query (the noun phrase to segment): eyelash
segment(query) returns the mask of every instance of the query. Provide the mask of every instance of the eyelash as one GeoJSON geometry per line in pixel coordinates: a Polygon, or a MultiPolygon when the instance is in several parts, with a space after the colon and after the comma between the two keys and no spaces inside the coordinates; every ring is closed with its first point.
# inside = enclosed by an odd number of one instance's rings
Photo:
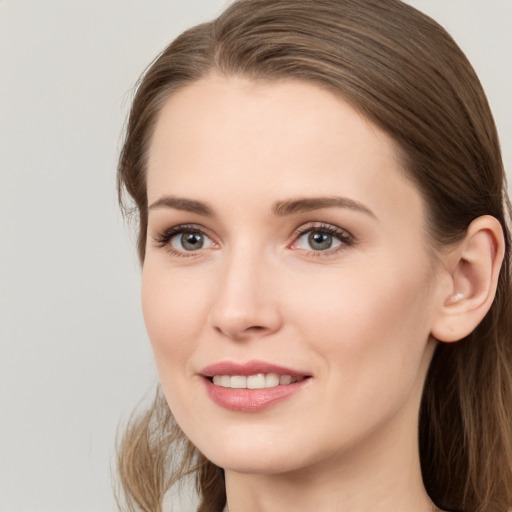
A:
{"type": "Polygon", "coordinates": [[[306,250],[307,256],[320,257],[335,254],[355,244],[355,240],[352,234],[345,230],[329,224],[319,223],[312,224],[314,225],[303,226],[296,230],[293,243],[291,245],[296,244],[300,238],[306,234],[315,232],[320,233],[327,234],[332,236],[340,241],[340,245],[334,248],[330,248],[325,250],[306,250]]]}
{"type": "Polygon", "coordinates": [[[156,246],[164,248],[173,256],[184,257],[193,257],[196,251],[178,251],[173,248],[170,242],[175,236],[186,233],[200,235],[209,239],[202,229],[194,225],[178,225],[167,229],[157,236],[155,238],[156,246]]]}
{"type": "MultiPolygon", "coordinates": [[[[306,234],[314,232],[322,233],[330,235],[337,239],[341,244],[337,247],[324,250],[304,250],[308,256],[320,257],[334,254],[355,244],[354,237],[347,231],[329,224],[318,223],[313,225],[303,226],[295,231],[293,242],[287,246],[291,247],[298,242],[300,238],[306,234]]],[[[184,257],[193,257],[197,251],[178,251],[173,248],[170,242],[175,236],[186,233],[200,235],[211,240],[202,229],[195,225],[178,225],[167,229],[154,238],[155,242],[158,247],[166,248],[169,253],[173,256],[184,257]]]]}

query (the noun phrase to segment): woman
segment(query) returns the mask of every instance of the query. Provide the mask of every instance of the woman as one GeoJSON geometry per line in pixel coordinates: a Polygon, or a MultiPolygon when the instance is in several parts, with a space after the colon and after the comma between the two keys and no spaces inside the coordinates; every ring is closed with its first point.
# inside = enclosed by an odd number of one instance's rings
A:
{"type": "Polygon", "coordinates": [[[448,34],[429,18],[397,0],[243,0],[230,6],[218,19],[185,32],[158,57],[142,78],[133,105],[119,167],[119,191],[130,195],[138,212],[143,311],[162,386],[151,409],[128,427],[120,451],[121,480],[132,510],[160,511],[166,490],[187,474],[196,474],[201,511],[425,511],[504,512],[512,506],[512,354],[509,210],[497,135],[486,98],[470,64],[448,34]]]}

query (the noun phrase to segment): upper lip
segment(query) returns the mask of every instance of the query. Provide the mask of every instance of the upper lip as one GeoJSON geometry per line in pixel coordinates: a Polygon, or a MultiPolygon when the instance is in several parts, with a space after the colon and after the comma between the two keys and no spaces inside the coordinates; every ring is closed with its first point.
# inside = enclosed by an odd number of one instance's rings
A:
{"type": "Polygon", "coordinates": [[[206,377],[213,377],[217,375],[246,376],[264,373],[275,373],[279,375],[289,375],[293,377],[304,377],[309,376],[308,374],[279,365],[262,361],[251,361],[243,363],[238,363],[227,361],[222,361],[207,366],[201,370],[201,374],[206,377]]]}

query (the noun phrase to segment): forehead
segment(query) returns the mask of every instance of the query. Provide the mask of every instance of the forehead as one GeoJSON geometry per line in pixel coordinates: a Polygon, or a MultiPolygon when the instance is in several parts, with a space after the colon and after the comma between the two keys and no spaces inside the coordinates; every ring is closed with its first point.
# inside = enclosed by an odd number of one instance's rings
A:
{"type": "Polygon", "coordinates": [[[267,148],[262,158],[272,152],[278,153],[290,149],[289,157],[308,152],[317,158],[323,151],[327,156],[328,150],[335,149],[348,155],[350,147],[354,154],[372,138],[374,153],[383,158],[392,157],[394,167],[397,163],[393,141],[381,131],[352,108],[340,97],[314,83],[295,80],[270,81],[264,80],[255,81],[236,77],[224,77],[213,75],[185,87],[170,97],[160,112],[150,147],[150,166],[171,145],[179,154],[194,149],[193,154],[198,158],[203,152],[218,153],[227,149],[233,156],[238,151],[247,154],[254,149],[267,148]]]}
{"type": "Polygon", "coordinates": [[[161,111],[150,146],[148,162],[148,199],[150,203],[164,194],[173,194],[207,201],[223,195],[223,190],[229,189],[228,199],[251,191],[262,201],[307,194],[322,195],[339,194],[368,202],[377,207],[409,201],[411,193],[420,210],[419,195],[412,184],[405,179],[394,143],[385,133],[361,115],[340,97],[316,84],[298,81],[255,81],[234,77],[210,76],[186,87],[171,96],[161,111]]]}

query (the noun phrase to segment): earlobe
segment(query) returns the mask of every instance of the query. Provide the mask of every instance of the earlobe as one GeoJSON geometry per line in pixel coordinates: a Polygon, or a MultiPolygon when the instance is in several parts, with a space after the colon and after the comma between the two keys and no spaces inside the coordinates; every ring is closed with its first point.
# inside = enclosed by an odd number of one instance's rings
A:
{"type": "Polygon", "coordinates": [[[449,284],[441,298],[438,312],[430,333],[439,341],[448,342],[458,341],[471,333],[481,321],[489,310],[494,299],[505,249],[504,237],[502,227],[496,218],[487,215],[476,218],[469,226],[465,236],[445,258],[444,266],[449,275],[449,284]]]}

